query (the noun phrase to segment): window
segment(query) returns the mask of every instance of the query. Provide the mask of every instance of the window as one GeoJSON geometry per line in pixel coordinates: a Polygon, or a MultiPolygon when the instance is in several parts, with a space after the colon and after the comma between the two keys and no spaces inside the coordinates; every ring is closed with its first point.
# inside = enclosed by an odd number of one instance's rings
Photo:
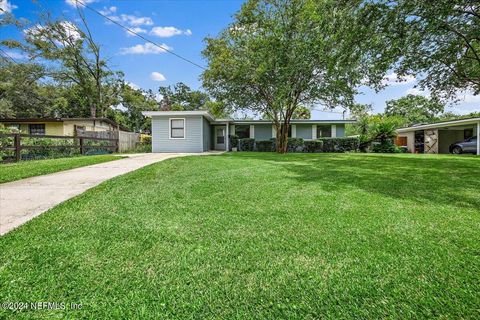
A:
{"type": "Polygon", "coordinates": [[[174,118],[170,119],[170,138],[173,139],[184,139],[185,137],[185,119],[181,118],[182,119],[177,118],[174,118]]]}
{"type": "Polygon", "coordinates": [[[45,135],[45,124],[29,124],[29,133],[32,135],[45,135]]]}
{"type": "Polygon", "coordinates": [[[318,138],[323,137],[332,137],[332,133],[331,126],[329,125],[317,125],[317,136],[318,138]]]}
{"type": "Polygon", "coordinates": [[[239,139],[249,138],[250,136],[250,126],[248,125],[236,125],[235,128],[235,135],[238,136],[239,139]]]}

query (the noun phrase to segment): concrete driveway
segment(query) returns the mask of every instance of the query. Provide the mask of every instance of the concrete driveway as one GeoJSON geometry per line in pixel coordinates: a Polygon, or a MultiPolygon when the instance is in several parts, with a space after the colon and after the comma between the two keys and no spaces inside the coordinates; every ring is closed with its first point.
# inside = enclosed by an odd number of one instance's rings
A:
{"type": "MultiPolygon", "coordinates": [[[[109,179],[138,169],[151,164],[171,158],[186,156],[192,154],[172,153],[154,153],[150,154],[140,154],[126,155],[128,158],[118,160],[74,169],[41,176],[34,177],[2,184],[0,184],[0,236],[19,226],[44,212],[62,202],[80,194],[89,189],[109,179]]],[[[203,153],[198,155],[216,154],[214,153],[203,153]]]]}

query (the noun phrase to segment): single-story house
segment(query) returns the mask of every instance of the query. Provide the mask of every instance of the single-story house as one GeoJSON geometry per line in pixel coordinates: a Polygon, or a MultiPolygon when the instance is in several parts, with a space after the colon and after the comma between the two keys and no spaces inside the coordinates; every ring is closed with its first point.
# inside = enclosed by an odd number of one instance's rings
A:
{"type": "Polygon", "coordinates": [[[115,131],[122,130],[127,131],[112,120],[105,118],[17,118],[13,119],[0,119],[0,123],[6,127],[16,129],[23,133],[39,135],[75,136],[77,129],[85,131],[115,131]]]}
{"type": "Polygon", "coordinates": [[[473,149],[468,151],[480,155],[480,118],[476,118],[462,119],[458,120],[446,121],[430,124],[418,125],[410,127],[398,129],[397,132],[398,136],[396,142],[397,146],[405,146],[410,153],[421,153],[444,154],[451,152],[450,145],[466,140],[470,143],[466,146],[473,149]]]}
{"type": "MultiPolygon", "coordinates": [[[[252,138],[258,141],[275,138],[276,132],[271,120],[250,120],[216,119],[207,111],[145,111],[144,115],[152,118],[152,152],[202,152],[212,150],[230,150],[229,141],[229,136],[235,135],[240,138],[252,138]]],[[[345,137],[345,124],[356,122],[352,120],[292,120],[289,132],[289,137],[303,138],[305,140],[312,140],[322,137],[345,137]]]]}

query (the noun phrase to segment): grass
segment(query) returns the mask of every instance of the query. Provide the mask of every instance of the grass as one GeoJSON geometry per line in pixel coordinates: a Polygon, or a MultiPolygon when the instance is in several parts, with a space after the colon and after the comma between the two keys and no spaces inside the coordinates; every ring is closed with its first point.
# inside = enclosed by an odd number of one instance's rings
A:
{"type": "Polygon", "coordinates": [[[49,159],[43,160],[23,161],[15,163],[5,164],[0,164],[0,183],[10,182],[30,177],[42,175],[66,170],[86,166],[120,159],[122,157],[110,155],[97,155],[93,156],[82,156],[66,158],[49,159]]]}
{"type": "Polygon", "coordinates": [[[51,210],[0,239],[0,301],[45,301],[83,304],[81,310],[0,311],[0,318],[29,318],[150,319],[199,318],[248,319],[277,318],[335,319],[478,318],[480,310],[480,159],[473,157],[406,155],[324,154],[288,154],[236,153],[217,156],[187,157],[168,160],[113,179],[51,210]]]}

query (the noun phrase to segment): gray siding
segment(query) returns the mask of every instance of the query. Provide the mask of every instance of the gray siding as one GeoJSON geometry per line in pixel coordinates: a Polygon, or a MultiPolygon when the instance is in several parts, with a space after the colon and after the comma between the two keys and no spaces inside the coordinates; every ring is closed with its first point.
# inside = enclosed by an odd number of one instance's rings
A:
{"type": "Polygon", "coordinates": [[[203,116],[178,116],[174,117],[170,116],[154,116],[152,119],[152,152],[203,152],[203,141],[202,132],[203,116]],[[169,139],[169,118],[185,118],[185,139],[169,139]]]}
{"type": "Polygon", "coordinates": [[[299,138],[308,139],[312,139],[312,125],[308,124],[297,124],[296,127],[296,137],[299,138]]]}
{"type": "Polygon", "coordinates": [[[336,136],[339,137],[345,137],[345,125],[343,124],[336,124],[336,136]]]}
{"type": "Polygon", "coordinates": [[[258,141],[266,140],[270,140],[272,137],[272,125],[270,124],[257,124],[255,125],[254,126],[254,139],[258,141]]]}
{"type": "Polygon", "coordinates": [[[204,151],[208,151],[212,149],[211,144],[212,140],[211,135],[211,130],[209,122],[204,118],[203,119],[203,149],[204,151]]]}

